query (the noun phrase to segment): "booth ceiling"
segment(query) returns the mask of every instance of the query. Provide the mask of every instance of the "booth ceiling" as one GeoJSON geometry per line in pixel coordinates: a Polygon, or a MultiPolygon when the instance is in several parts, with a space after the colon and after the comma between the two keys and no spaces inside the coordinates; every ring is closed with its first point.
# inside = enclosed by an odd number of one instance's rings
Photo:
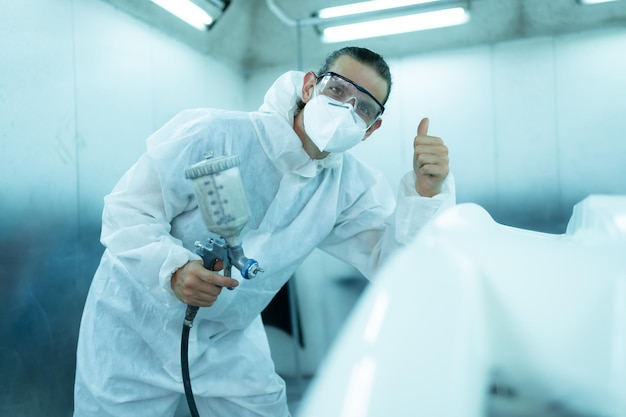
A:
{"type": "MultiPolygon", "coordinates": [[[[578,32],[603,28],[626,27],[626,0],[594,5],[582,5],[576,0],[467,0],[471,17],[469,22],[463,25],[341,43],[323,43],[315,27],[309,26],[296,27],[288,25],[271,11],[266,0],[233,0],[219,21],[208,31],[199,31],[166,12],[148,0],[104,0],[199,51],[221,60],[241,67],[244,72],[270,66],[286,66],[291,68],[317,66],[329,52],[345,45],[355,45],[367,47],[389,58],[443,49],[458,48],[482,44],[491,44],[516,39],[578,32]]],[[[350,3],[358,0],[272,0],[292,20],[305,20],[322,8],[350,3]]]]}

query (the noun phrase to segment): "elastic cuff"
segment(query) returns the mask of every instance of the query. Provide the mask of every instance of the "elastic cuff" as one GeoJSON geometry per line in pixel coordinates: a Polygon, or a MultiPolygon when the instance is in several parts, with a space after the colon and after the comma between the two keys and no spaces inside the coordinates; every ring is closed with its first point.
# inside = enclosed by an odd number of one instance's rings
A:
{"type": "Polygon", "coordinates": [[[159,272],[159,286],[163,295],[168,306],[173,306],[180,302],[171,287],[171,280],[174,273],[188,262],[194,260],[201,260],[200,256],[182,247],[178,249],[170,251],[159,272]]]}

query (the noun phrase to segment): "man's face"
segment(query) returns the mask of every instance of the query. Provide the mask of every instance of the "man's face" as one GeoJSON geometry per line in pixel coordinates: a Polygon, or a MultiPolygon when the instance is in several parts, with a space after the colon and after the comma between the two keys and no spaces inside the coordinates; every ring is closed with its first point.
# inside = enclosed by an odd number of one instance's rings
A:
{"type": "MultiPolygon", "coordinates": [[[[384,104],[388,89],[387,81],[373,69],[348,56],[342,56],[336,60],[334,64],[329,67],[328,71],[341,75],[365,89],[380,102],[384,104]]],[[[306,73],[302,89],[301,96],[303,103],[308,103],[314,96],[314,91],[317,83],[316,74],[311,71],[306,73]]],[[[294,127],[301,138],[308,138],[303,140],[305,142],[305,150],[316,159],[319,155],[313,156],[315,152],[320,153],[319,149],[314,149],[306,143],[311,142],[306,134],[302,120],[307,108],[299,112],[295,120],[294,127]]],[[[376,122],[369,127],[365,133],[363,140],[367,138],[376,130],[381,126],[382,120],[379,118],[376,122]]],[[[328,153],[322,152],[321,154],[325,155],[328,153]]]]}
{"type": "Polygon", "coordinates": [[[348,56],[342,56],[328,69],[350,80],[364,88],[380,102],[384,104],[386,97],[388,86],[386,81],[372,68],[359,62],[348,56]]]}

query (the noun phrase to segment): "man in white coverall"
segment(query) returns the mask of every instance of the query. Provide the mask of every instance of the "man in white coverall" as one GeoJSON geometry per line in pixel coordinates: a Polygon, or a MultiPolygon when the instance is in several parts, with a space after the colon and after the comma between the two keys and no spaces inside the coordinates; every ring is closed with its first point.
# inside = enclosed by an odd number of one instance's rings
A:
{"type": "Polygon", "coordinates": [[[348,47],[332,53],[318,74],[290,72],[280,77],[266,94],[264,103],[258,112],[240,112],[205,109],[183,111],[147,140],[147,150],[105,198],[101,239],[106,248],[87,297],[78,342],[74,416],[105,417],[172,416],[183,397],[180,357],[181,330],[187,304],[200,306],[189,341],[189,365],[196,404],[201,416],[236,417],[254,416],[289,417],[284,382],[275,372],[260,313],[313,249],[319,248],[355,266],[369,279],[392,250],[408,242],[434,214],[455,203],[454,186],[448,163],[448,150],[440,138],[428,135],[428,119],[422,119],[413,142],[414,169],[403,178],[396,202],[383,177],[345,151],[378,130],[391,85],[390,71],[382,57],[364,48],[348,47]],[[252,216],[241,234],[244,254],[257,260],[266,271],[252,280],[236,280],[204,268],[193,244],[208,236],[190,182],[184,175],[185,169],[202,160],[208,150],[216,156],[239,154],[242,180],[252,216]]]}

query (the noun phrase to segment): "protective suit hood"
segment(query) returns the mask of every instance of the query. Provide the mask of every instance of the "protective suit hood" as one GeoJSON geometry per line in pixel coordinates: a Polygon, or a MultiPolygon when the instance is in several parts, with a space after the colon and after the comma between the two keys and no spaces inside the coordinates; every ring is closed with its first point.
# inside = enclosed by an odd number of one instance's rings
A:
{"type": "MultiPolygon", "coordinates": [[[[301,100],[301,92],[304,81],[305,72],[297,71],[288,71],[280,76],[272,85],[266,93],[264,98],[264,102],[259,109],[260,113],[274,114],[279,116],[288,123],[293,126],[298,101],[301,100]]],[[[318,170],[325,168],[335,168],[341,165],[343,157],[341,153],[331,153],[326,158],[319,160],[312,160],[318,170]]],[[[278,138],[273,138],[278,141],[278,138]]]]}

